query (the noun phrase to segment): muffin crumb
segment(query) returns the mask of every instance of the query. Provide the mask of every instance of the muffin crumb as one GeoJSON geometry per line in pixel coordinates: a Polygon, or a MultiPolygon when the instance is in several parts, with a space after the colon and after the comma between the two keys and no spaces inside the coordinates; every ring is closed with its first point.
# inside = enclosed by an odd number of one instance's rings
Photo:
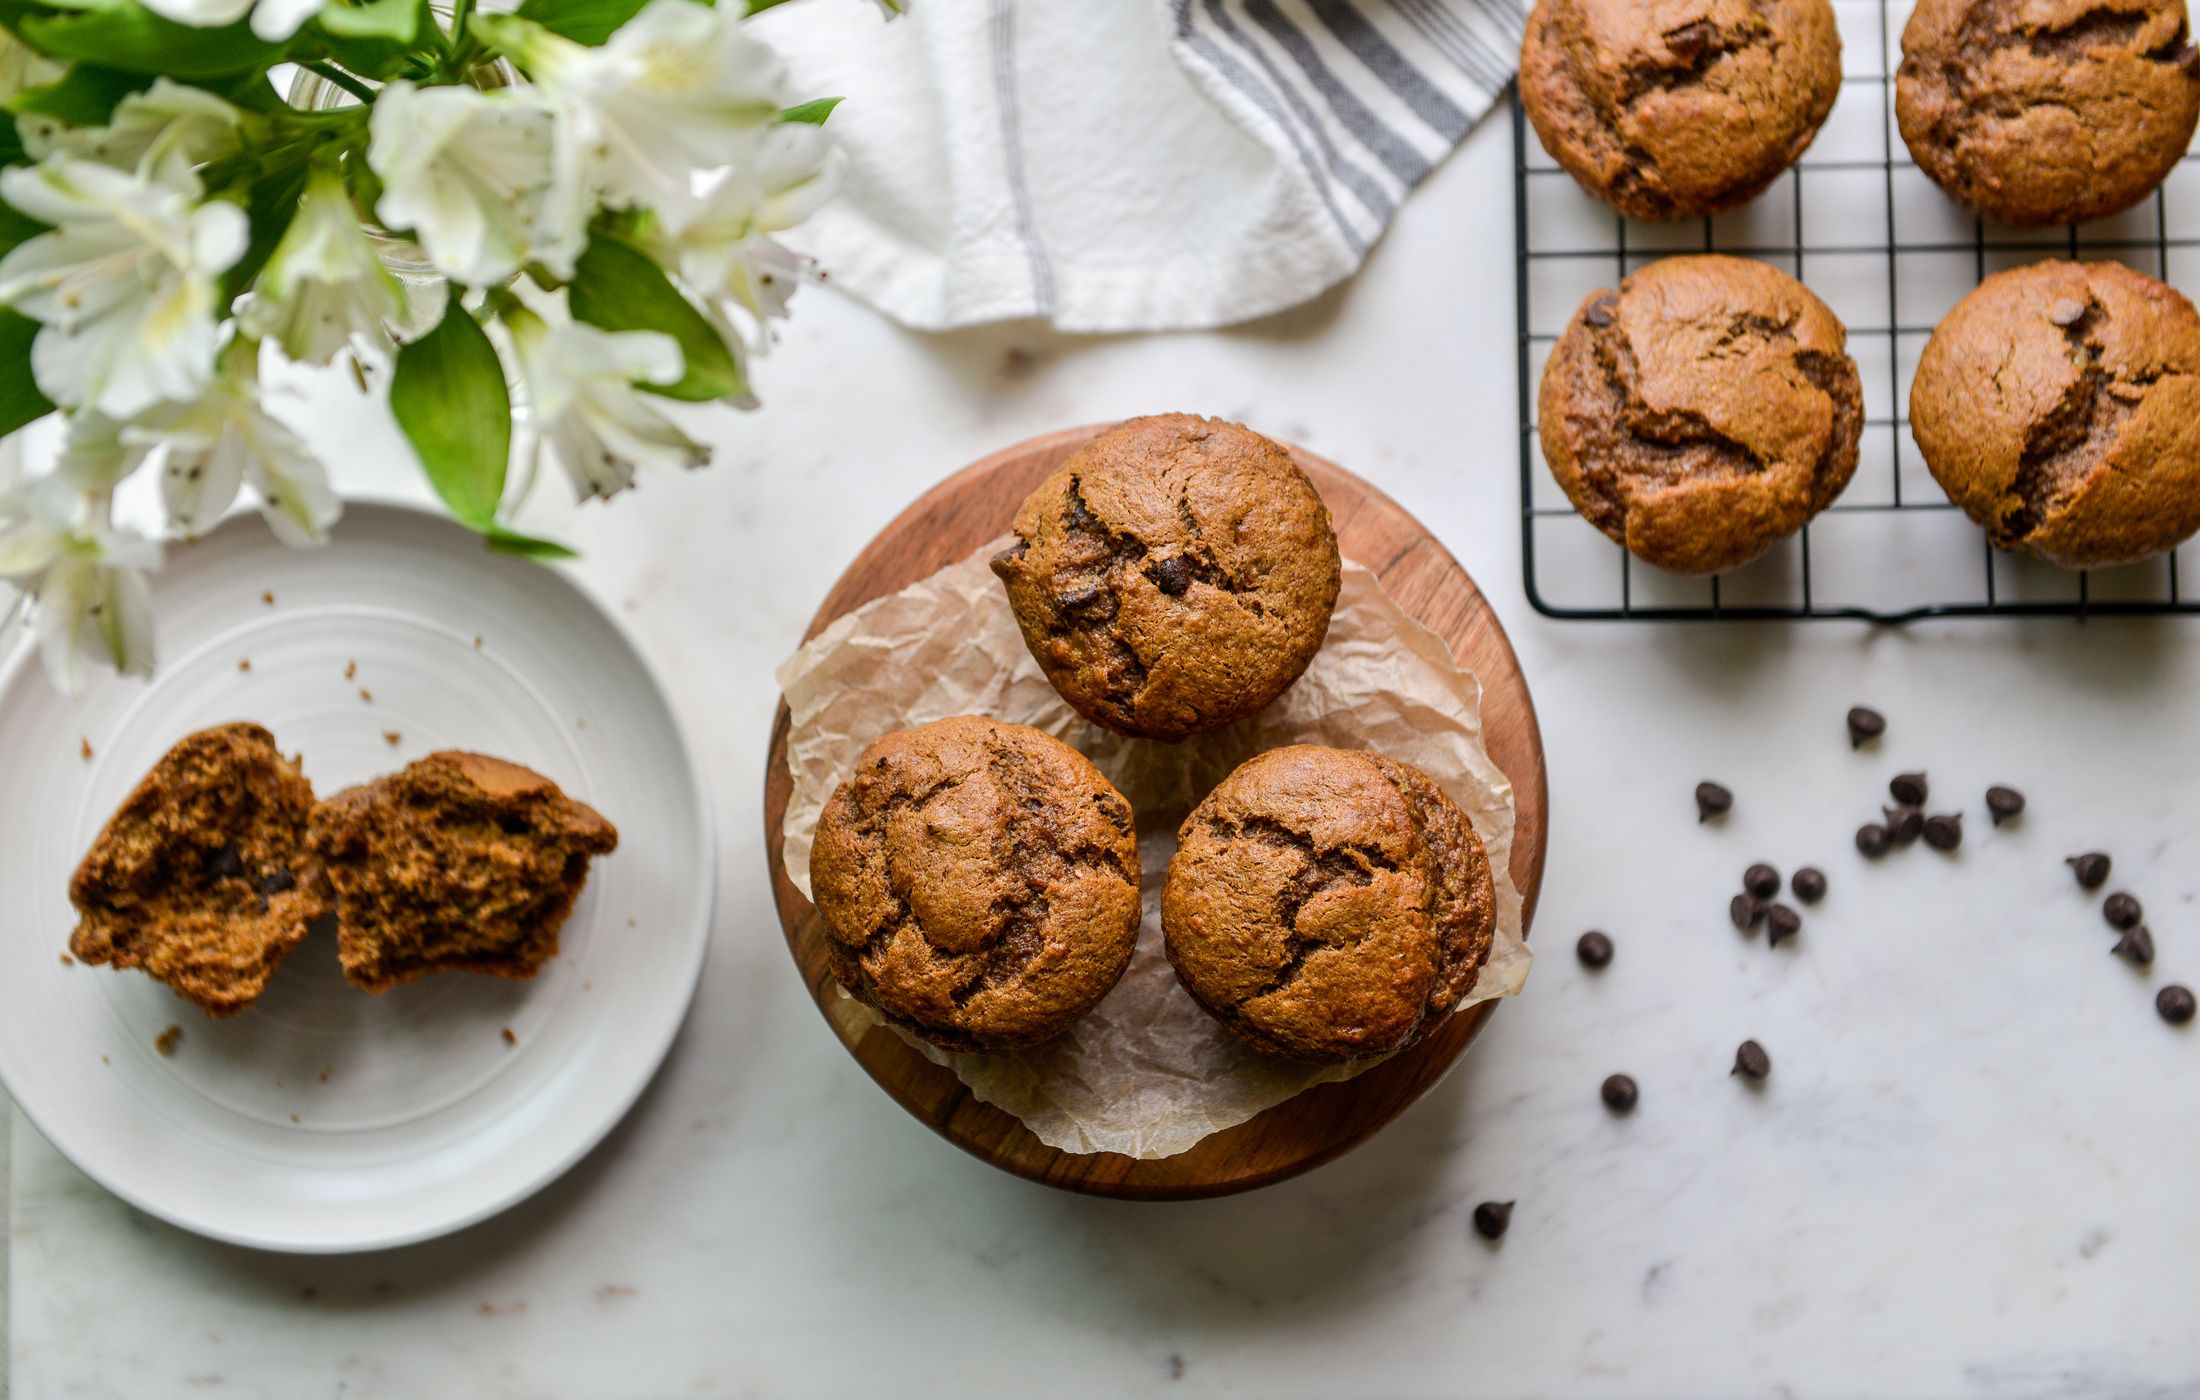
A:
{"type": "Polygon", "coordinates": [[[154,1047],[159,1054],[169,1057],[173,1054],[183,1035],[181,1025],[171,1024],[154,1039],[154,1047]]]}

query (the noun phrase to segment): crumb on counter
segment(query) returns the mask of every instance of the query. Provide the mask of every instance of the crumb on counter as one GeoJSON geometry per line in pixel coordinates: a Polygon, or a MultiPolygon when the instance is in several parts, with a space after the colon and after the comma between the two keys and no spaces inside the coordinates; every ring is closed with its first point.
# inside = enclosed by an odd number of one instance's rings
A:
{"type": "Polygon", "coordinates": [[[484,640],[480,634],[476,634],[473,638],[473,645],[474,649],[479,650],[483,648],[484,640]]]}
{"type": "Polygon", "coordinates": [[[362,686],[358,692],[362,701],[370,704],[374,702],[374,697],[372,691],[362,686]]]}
{"type": "Polygon", "coordinates": [[[109,1056],[102,1054],[100,1058],[103,1065],[111,1065],[111,1061],[109,1056]]]}
{"type": "Polygon", "coordinates": [[[597,1297],[605,1299],[620,1297],[630,1297],[635,1295],[637,1291],[634,1287],[626,1285],[606,1283],[597,1290],[597,1297]]]}
{"type": "Polygon", "coordinates": [[[300,1116],[296,1113],[291,1113],[288,1118],[293,1124],[297,1124],[301,1121],[300,1116]]]}
{"type": "Polygon", "coordinates": [[[318,1082],[325,1084],[329,1082],[332,1075],[333,1069],[333,1065],[325,1065],[318,1073],[318,1082]]]}
{"type": "Polygon", "coordinates": [[[90,762],[94,756],[94,750],[88,737],[80,739],[80,755],[83,761],[90,762]]]}
{"type": "Polygon", "coordinates": [[[344,677],[347,681],[355,679],[358,667],[356,660],[349,660],[345,668],[344,677]]]}
{"type": "Polygon", "coordinates": [[[386,730],[381,733],[386,743],[393,748],[402,744],[403,736],[401,731],[393,730],[386,730]]]}
{"type": "Polygon", "coordinates": [[[75,960],[69,953],[64,951],[59,954],[59,961],[62,966],[71,966],[75,965],[75,960]]]}
{"type": "Polygon", "coordinates": [[[516,1035],[510,1027],[506,1026],[501,1029],[501,1038],[507,1046],[516,1045],[517,1041],[516,1035]]]}
{"type": "Polygon", "coordinates": [[[263,591],[260,597],[263,604],[267,606],[274,606],[276,602],[275,594],[271,591],[263,591]]]}
{"type": "Polygon", "coordinates": [[[252,664],[249,658],[242,658],[237,665],[240,672],[250,672],[252,668],[252,664]]]}
{"type": "Polygon", "coordinates": [[[638,926],[636,917],[628,917],[626,921],[627,927],[634,928],[638,926]]]}
{"type": "Polygon", "coordinates": [[[164,1056],[172,1055],[183,1034],[180,1025],[171,1024],[155,1038],[154,1047],[158,1053],[164,1056]]]}

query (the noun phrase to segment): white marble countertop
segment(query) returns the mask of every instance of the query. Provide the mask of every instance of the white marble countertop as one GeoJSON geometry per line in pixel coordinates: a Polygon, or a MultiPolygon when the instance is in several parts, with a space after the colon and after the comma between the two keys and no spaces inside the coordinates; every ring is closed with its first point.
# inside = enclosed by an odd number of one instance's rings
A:
{"type": "MultiPolygon", "coordinates": [[[[709,417],[719,464],[573,518],[587,584],[620,607],[670,681],[715,790],[722,877],[714,948],[694,1013],[656,1084],[608,1143],[538,1198],[450,1240],[375,1256],[303,1260],[196,1240],[121,1205],[13,1119],[8,1353],[16,1396],[578,1396],[927,1394],[2192,1396],[2200,1393],[2200,1026],[2172,1031],[2150,1006],[2162,981],[2200,982],[2200,632],[2189,624],[1627,627],[1545,622],[1522,598],[1516,488],[1509,132],[1497,117],[1409,203],[1359,281],[1290,316],[1225,334],[1069,341],[1023,327],[919,338],[814,290],[761,374],[767,412],[709,417]],[[778,663],[855,549],[923,487],[986,450],[1058,425],[1182,407],[1241,417],[1356,468],[1426,520],[1477,576],[1513,635],[1542,711],[1555,813],[1533,978],[1446,1081],[1369,1145],[1310,1175],[1239,1199],[1169,1206],[1086,1200],[1011,1179],[956,1151],[892,1105],[837,1046],[787,959],[765,882],[758,795],[778,663]],[[1972,810],[1965,847],[1864,866],[1849,834],[1901,766],[1921,766],[1972,810]],[[1834,886],[1798,941],[1775,952],[1729,928],[1724,907],[1744,864],[1820,862],[1834,886]],[[2151,979],[2108,957],[2108,931],[2058,861],[2097,844],[2147,903],[2162,952],[2151,979]],[[1976,796],[1990,780],[2019,784],[2034,802],[2021,824],[1991,833],[1976,796]],[[1841,714],[1866,699],[1893,722],[1879,752],[1850,753],[1841,714]],[[1696,827],[1688,793],[1714,775],[1741,796],[1723,830],[1696,827]],[[1776,1067],[1760,1092],[1726,1075],[1740,1039],[1760,1038],[1776,1067]],[[1519,1199],[1510,1235],[1493,1249],[1467,1219],[1483,1198],[1519,1199]],[[1613,932],[1616,963],[1587,975],[1569,945],[1588,926],[1613,932]],[[1614,1069],[1642,1082],[1640,1109],[1616,1120],[1596,1095],[1614,1069]]],[[[354,485],[404,483],[402,448],[375,414],[331,391],[316,432],[354,485]]]]}

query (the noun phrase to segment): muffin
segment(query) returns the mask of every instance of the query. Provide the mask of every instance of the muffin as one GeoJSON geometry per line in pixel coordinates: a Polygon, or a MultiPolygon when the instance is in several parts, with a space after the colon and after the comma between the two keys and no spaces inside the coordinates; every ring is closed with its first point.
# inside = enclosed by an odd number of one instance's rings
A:
{"type": "Polygon", "coordinates": [[[79,962],[141,969],[213,1016],[233,1015],[258,998],[279,963],[333,907],[329,883],[303,846],[315,794],[296,763],[277,751],[272,734],[258,725],[238,722],[207,729],[181,739],[145,776],[107,823],[69,882],[69,897],[81,918],[68,947],[79,962]]]}
{"type": "Polygon", "coordinates": [[[1187,817],[1163,888],[1162,917],[1168,957],[1189,994],[1238,1038],[1262,1053],[1304,1061],[1333,1062],[1386,1053],[1408,1045],[1441,1021],[1473,986],[1492,945],[1495,898],[1490,864],[1468,820],[1431,779],[1410,765],[1364,753],[1302,745],[1266,751],[1237,768],[1187,817]]]}
{"type": "Polygon", "coordinates": [[[1115,986],[1131,959],[1141,922],[1139,862],[1130,806],[1089,761],[1065,743],[1035,729],[964,715],[888,734],[872,742],[825,806],[816,831],[810,867],[815,904],[828,929],[830,965],[840,985],[905,1029],[942,1049],[998,1052],[1035,1045],[1064,1031],[1115,986]]]}
{"type": "Polygon", "coordinates": [[[1904,30],[1895,108],[1902,135],[1918,165],[1947,192],[1993,219],[2017,225],[2066,224],[2104,217],[2139,202],[2162,183],[2189,146],[2200,114],[2200,56],[2188,42],[2185,0],[2069,0],[2024,4],[2011,0],[1919,0],[1904,30]]]}
{"type": "Polygon", "coordinates": [[[1931,471],[1952,501],[1983,526],[1994,544],[2079,569],[2127,563],[2170,550],[2200,529],[2200,318],[2191,302],[2171,288],[2119,264],[2049,261],[1996,273],[1963,299],[1937,327],[1921,354],[1910,400],[1911,431],[1931,471]]]}
{"type": "Polygon", "coordinates": [[[1738,206],[1759,194],[1807,148],[1834,105],[1840,86],[1840,40],[1830,0],[1539,0],[1527,23],[1518,84],[1523,106],[1545,150],[1589,192],[1634,218],[1660,220],[1707,214],[1738,206]]]}
{"type": "Polygon", "coordinates": [[[1125,735],[1172,740],[1214,730],[1266,707],[1299,677],[1322,644],[1340,585],[1340,557],[1329,514],[1311,483],[1283,447],[1238,424],[1173,413],[1131,420],[1097,436],[1032,493],[1014,517],[1015,545],[993,562],[1029,650],[1063,699],[1088,720],[1125,735]]]}
{"type": "Polygon", "coordinates": [[[616,850],[617,829],[591,808],[568,797],[552,781],[517,764],[469,752],[441,751],[418,760],[401,771],[338,793],[316,809],[308,832],[313,853],[324,863],[338,895],[338,943],[343,974],[355,986],[376,993],[439,971],[458,970],[518,979],[532,978],[559,949],[559,932],[586,881],[591,858],[616,850]]]}
{"type": "Polygon", "coordinates": [[[1538,427],[1545,458],[1559,485],[1583,517],[1644,561],[1677,574],[1707,574],[1746,564],[1832,503],[1854,474],[1863,420],[1862,389],[1839,320],[1799,282],[1766,264],[1716,254],[1664,259],[1587,298],[1553,349],[1541,382],[1538,427]]]}

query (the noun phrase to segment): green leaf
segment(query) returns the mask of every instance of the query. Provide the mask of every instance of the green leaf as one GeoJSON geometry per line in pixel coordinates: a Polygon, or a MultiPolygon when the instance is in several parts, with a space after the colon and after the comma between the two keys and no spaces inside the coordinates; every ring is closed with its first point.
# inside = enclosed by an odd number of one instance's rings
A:
{"type": "Polygon", "coordinates": [[[390,391],[391,411],[419,457],[429,481],[459,521],[485,533],[496,530],[494,518],[502,498],[510,450],[511,408],[503,367],[487,334],[453,295],[438,327],[398,351],[390,391]]]}
{"type": "Polygon", "coordinates": [[[836,97],[814,100],[784,109],[778,114],[777,121],[783,123],[801,123],[822,126],[833,111],[844,99],[836,97]]]}
{"type": "Polygon", "coordinates": [[[493,525],[485,531],[485,538],[489,548],[495,551],[540,560],[567,560],[579,558],[578,552],[567,546],[557,542],[513,532],[501,526],[493,525]]]}
{"type": "Polygon", "coordinates": [[[785,0],[747,0],[747,14],[753,15],[785,2],[785,0]]]}
{"type": "Polygon", "coordinates": [[[222,282],[224,304],[251,287],[291,222],[311,168],[301,164],[261,180],[251,187],[246,204],[249,234],[247,247],[239,261],[224,274],[222,282]]]}
{"type": "Polygon", "coordinates": [[[578,261],[568,289],[568,303],[574,318],[609,331],[653,330],[670,335],[679,343],[686,363],[683,377],[672,385],[643,387],[665,396],[696,402],[744,395],[747,389],[739,367],[719,332],[672,283],[655,262],[634,245],[598,231],[578,261]]]}
{"type": "Polygon", "coordinates": [[[79,62],[57,81],[19,94],[5,106],[17,114],[49,116],[72,126],[106,126],[121,99],[150,86],[151,75],[125,72],[79,62]]]}
{"type": "Polygon", "coordinates": [[[197,28],[170,21],[127,1],[87,11],[57,14],[25,14],[16,30],[29,45],[52,57],[92,63],[123,72],[174,77],[185,80],[223,77],[263,70],[280,59],[281,49],[257,39],[244,19],[218,28],[197,28]]]}
{"type": "Polygon", "coordinates": [[[37,388],[32,375],[30,355],[31,343],[40,328],[38,323],[13,311],[0,311],[0,436],[4,436],[52,412],[54,407],[37,388]]]}
{"type": "Polygon", "coordinates": [[[553,33],[587,46],[599,46],[642,8],[644,0],[523,0],[517,12],[520,17],[533,21],[553,33]]]}

